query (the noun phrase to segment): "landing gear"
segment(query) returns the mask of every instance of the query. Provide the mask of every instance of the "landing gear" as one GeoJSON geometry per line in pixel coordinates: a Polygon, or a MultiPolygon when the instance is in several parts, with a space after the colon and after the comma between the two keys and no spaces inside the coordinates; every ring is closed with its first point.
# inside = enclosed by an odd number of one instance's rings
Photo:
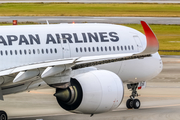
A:
{"type": "Polygon", "coordinates": [[[138,86],[138,83],[134,83],[136,84],[129,84],[127,85],[128,89],[131,89],[132,91],[132,95],[131,93],[130,99],[127,100],[126,105],[127,108],[130,109],[134,108],[135,109],[139,109],[139,108],[141,104],[139,100],[134,98],[139,96],[138,95],[138,94],[136,90],[138,86]]]}
{"type": "Polygon", "coordinates": [[[5,111],[0,111],[0,120],[8,120],[8,119],[7,115],[5,111]]]}

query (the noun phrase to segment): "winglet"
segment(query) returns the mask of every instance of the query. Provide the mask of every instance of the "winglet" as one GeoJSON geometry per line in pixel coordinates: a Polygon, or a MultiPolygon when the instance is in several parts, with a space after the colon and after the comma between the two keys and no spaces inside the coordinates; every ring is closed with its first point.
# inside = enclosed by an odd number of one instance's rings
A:
{"type": "Polygon", "coordinates": [[[141,53],[139,54],[152,54],[158,52],[159,46],[158,40],[157,39],[155,35],[149,26],[145,21],[141,21],[141,24],[144,30],[146,38],[147,44],[146,49],[141,53]]]}

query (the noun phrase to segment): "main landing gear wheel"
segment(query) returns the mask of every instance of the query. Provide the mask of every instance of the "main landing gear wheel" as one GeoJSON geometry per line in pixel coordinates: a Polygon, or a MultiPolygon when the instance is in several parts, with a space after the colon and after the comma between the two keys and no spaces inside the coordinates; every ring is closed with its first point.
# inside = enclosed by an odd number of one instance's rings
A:
{"type": "Polygon", "coordinates": [[[127,100],[126,105],[127,108],[130,109],[134,108],[135,109],[139,109],[141,104],[139,100],[134,98],[138,96],[138,94],[136,90],[138,85],[138,83],[134,83],[136,84],[129,84],[127,85],[128,89],[131,89],[132,91],[132,95],[131,93],[130,99],[127,100]]]}
{"type": "Polygon", "coordinates": [[[133,109],[139,109],[139,108],[141,104],[139,100],[137,99],[131,100],[133,99],[128,99],[126,103],[126,107],[129,109],[135,108],[133,109]]]}
{"type": "Polygon", "coordinates": [[[0,120],[8,120],[8,119],[7,115],[5,111],[0,111],[0,120]]]}
{"type": "Polygon", "coordinates": [[[133,107],[133,100],[132,99],[128,99],[126,103],[126,107],[129,109],[132,109],[133,107]]]}
{"type": "Polygon", "coordinates": [[[140,101],[138,99],[134,99],[133,102],[133,108],[135,109],[139,109],[140,105],[140,101]]]}

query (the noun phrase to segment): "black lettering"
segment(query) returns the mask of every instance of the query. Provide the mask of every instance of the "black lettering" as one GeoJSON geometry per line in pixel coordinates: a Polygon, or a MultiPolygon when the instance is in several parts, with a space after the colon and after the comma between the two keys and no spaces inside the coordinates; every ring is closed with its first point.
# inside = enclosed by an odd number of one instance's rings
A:
{"type": "Polygon", "coordinates": [[[61,34],[61,35],[63,39],[63,43],[67,43],[67,39],[69,42],[69,43],[73,43],[72,40],[72,35],[67,33],[65,33],[61,34]]]}
{"type": "Polygon", "coordinates": [[[14,35],[7,35],[9,45],[12,45],[12,41],[17,41],[18,39],[18,37],[14,35]]]}
{"type": "Polygon", "coordinates": [[[24,44],[29,45],[29,43],[27,39],[24,35],[20,35],[19,44],[20,45],[22,45],[22,43],[26,43],[24,44]]]}
{"type": "Polygon", "coordinates": [[[57,42],[60,43],[61,43],[60,35],[59,34],[55,34],[56,36],[57,42]]]}
{"type": "Polygon", "coordinates": [[[107,32],[101,32],[99,33],[101,40],[101,42],[109,42],[109,39],[107,39],[107,32]]]}
{"type": "Polygon", "coordinates": [[[85,44],[86,42],[87,44],[87,38],[85,33],[82,33],[83,39],[85,44]]]}
{"type": "Polygon", "coordinates": [[[78,37],[76,33],[73,33],[74,39],[75,39],[75,43],[82,43],[83,41],[82,40],[78,40],[78,37]]]}
{"type": "Polygon", "coordinates": [[[51,34],[47,34],[47,39],[46,44],[49,44],[51,42],[54,44],[56,44],[56,42],[54,38],[51,34]]]}
{"type": "Polygon", "coordinates": [[[6,47],[7,44],[4,38],[2,37],[4,36],[0,36],[0,45],[1,43],[4,44],[6,47]]]}
{"type": "Polygon", "coordinates": [[[111,38],[109,39],[113,42],[115,42],[119,41],[119,37],[118,37],[116,32],[110,32],[109,35],[111,38]]]}
{"type": "Polygon", "coordinates": [[[97,33],[94,33],[94,35],[91,33],[86,33],[88,34],[89,42],[93,42],[92,41],[93,38],[96,42],[100,42],[99,41],[97,33]]]}
{"type": "Polygon", "coordinates": [[[35,41],[37,44],[40,44],[40,39],[39,39],[39,35],[36,34],[34,37],[33,35],[29,35],[29,39],[30,39],[30,44],[33,44],[33,41],[35,41]],[[36,37],[35,37],[36,36],[36,37]]]}

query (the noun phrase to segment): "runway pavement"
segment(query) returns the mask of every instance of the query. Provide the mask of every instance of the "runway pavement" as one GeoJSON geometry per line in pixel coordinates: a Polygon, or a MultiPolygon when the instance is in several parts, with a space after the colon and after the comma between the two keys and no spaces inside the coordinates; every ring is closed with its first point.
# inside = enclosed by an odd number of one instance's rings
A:
{"type": "Polygon", "coordinates": [[[180,3],[180,0],[171,0],[173,1],[169,0],[126,0],[128,1],[122,0],[111,0],[113,1],[109,0],[42,0],[44,1],[40,0],[7,0],[9,1],[0,0],[0,3],[8,3],[13,2],[14,4],[14,2],[18,3],[19,1],[19,3],[24,2],[30,3],[31,2],[42,2],[46,3],[53,2],[67,2],[80,3],[78,2],[83,3],[180,3]]]}
{"type": "Polygon", "coordinates": [[[53,23],[73,23],[71,22],[80,23],[107,23],[124,24],[140,24],[140,20],[143,20],[149,23],[150,24],[180,24],[180,17],[78,17],[68,16],[70,17],[61,16],[57,17],[59,16],[54,17],[52,16],[0,16],[0,22],[7,22],[12,23],[12,20],[18,20],[18,22],[29,22],[42,23],[46,23],[46,20],[48,20],[50,24],[53,23]]]}
{"type": "Polygon", "coordinates": [[[128,98],[131,92],[127,89],[125,85],[125,95],[122,103],[119,108],[107,113],[100,114],[96,114],[92,117],[89,115],[73,114],[64,110],[58,105],[54,96],[53,95],[55,91],[51,88],[28,92],[25,92],[17,94],[5,96],[5,102],[0,101],[1,109],[5,110],[8,114],[11,120],[73,120],[85,120],[83,119],[90,120],[133,120],[155,120],[162,119],[160,120],[180,119],[179,110],[180,112],[180,73],[179,75],[180,67],[180,56],[161,56],[164,64],[164,68],[162,72],[155,78],[147,82],[147,88],[137,91],[140,95],[139,98],[141,101],[141,108],[138,110],[128,110],[125,105],[128,98]]]}

